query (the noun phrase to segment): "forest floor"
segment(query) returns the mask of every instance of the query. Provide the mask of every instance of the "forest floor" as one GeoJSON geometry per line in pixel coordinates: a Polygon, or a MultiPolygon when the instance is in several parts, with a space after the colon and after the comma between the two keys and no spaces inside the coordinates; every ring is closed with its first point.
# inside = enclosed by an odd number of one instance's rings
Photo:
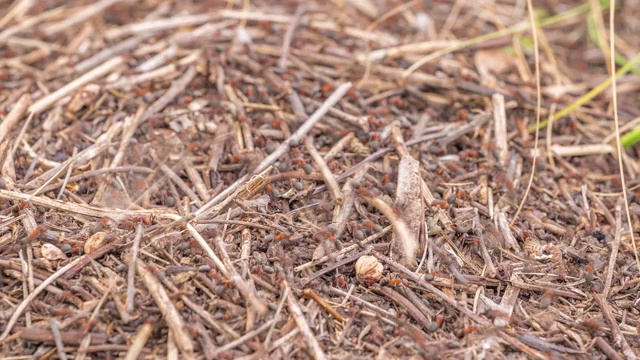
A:
{"type": "MultiPolygon", "coordinates": [[[[636,243],[640,226],[640,153],[637,146],[623,151],[624,179],[620,174],[610,87],[569,108],[608,79],[608,10],[596,1],[537,1],[538,35],[534,43],[526,1],[387,1],[365,0],[307,1],[0,1],[0,148],[0,347],[4,359],[153,359],[344,359],[500,359],[632,359],[640,356],[640,284],[636,243]],[[539,43],[540,94],[536,85],[535,43],[539,43]],[[537,95],[541,125],[536,143],[537,95]]],[[[640,52],[640,0],[618,3],[615,31],[619,66],[640,52]]],[[[638,66],[617,79],[617,105],[622,132],[640,123],[638,66]]]]}

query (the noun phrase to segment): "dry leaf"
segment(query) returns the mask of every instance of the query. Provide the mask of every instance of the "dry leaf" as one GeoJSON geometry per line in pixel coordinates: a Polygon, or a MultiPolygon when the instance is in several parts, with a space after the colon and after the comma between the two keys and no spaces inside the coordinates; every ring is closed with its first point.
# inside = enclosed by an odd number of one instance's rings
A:
{"type": "Polygon", "coordinates": [[[98,232],[94,234],[85,242],[84,249],[85,254],[89,254],[103,246],[107,244],[109,242],[105,239],[108,233],[102,232],[98,232]]]}
{"type": "Polygon", "coordinates": [[[512,70],[515,66],[515,58],[513,55],[507,54],[503,49],[500,48],[496,49],[485,49],[475,52],[474,57],[474,62],[477,70],[480,76],[483,80],[483,82],[495,83],[495,76],[504,74],[512,70]]]}
{"type": "Polygon", "coordinates": [[[74,113],[80,110],[91,103],[96,99],[100,92],[100,86],[96,84],[88,84],[81,90],[76,93],[73,97],[68,106],[68,110],[70,113],[74,113]]]}
{"type": "Polygon", "coordinates": [[[67,258],[65,254],[57,247],[51,244],[47,243],[46,243],[42,245],[41,250],[42,257],[43,257],[48,260],[52,261],[57,260],[63,260],[67,258]]]}
{"type": "Polygon", "coordinates": [[[324,246],[321,244],[319,244],[314,251],[312,256],[312,260],[315,261],[319,260],[320,259],[326,255],[326,251],[324,246]]]}

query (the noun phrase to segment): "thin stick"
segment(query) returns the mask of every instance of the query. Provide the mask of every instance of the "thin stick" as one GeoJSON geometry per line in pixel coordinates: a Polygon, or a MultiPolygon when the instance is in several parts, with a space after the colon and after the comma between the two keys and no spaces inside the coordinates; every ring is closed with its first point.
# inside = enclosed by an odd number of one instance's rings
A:
{"type": "Polygon", "coordinates": [[[214,241],[225,263],[228,273],[228,278],[236,287],[243,296],[247,302],[247,303],[251,305],[251,309],[262,315],[266,314],[268,310],[268,307],[262,299],[258,297],[254,288],[237,273],[225,248],[225,245],[222,236],[216,236],[214,241]]]}
{"type": "Polygon", "coordinates": [[[83,204],[78,204],[54,200],[44,196],[38,196],[31,198],[30,195],[7,190],[0,189],[0,199],[4,199],[29,201],[36,205],[43,206],[47,208],[55,209],[98,218],[106,216],[112,216],[116,215],[121,216],[130,216],[155,215],[163,214],[166,211],[156,210],[132,210],[108,209],[91,206],[83,204]]]}
{"type": "Polygon", "coordinates": [[[351,245],[340,250],[324,256],[322,258],[305,263],[294,268],[294,272],[299,272],[304,270],[321,264],[331,259],[334,259],[341,255],[343,255],[354,250],[358,248],[362,245],[365,245],[387,234],[392,228],[390,225],[385,228],[377,233],[372,235],[356,244],[351,245]]]}
{"type": "MultiPolygon", "coordinates": [[[[57,194],[56,200],[60,200],[68,183],[70,177],[73,170],[73,166],[74,164],[73,160],[77,155],[78,151],[76,147],[74,147],[72,156],[66,174],[59,191],[58,196],[57,194]]],[[[46,182],[39,190],[39,191],[46,186],[46,182]]],[[[52,180],[56,177],[54,176],[50,179],[52,180]]],[[[37,194],[38,191],[37,191],[32,194],[37,194]]]]}
{"type": "MultiPolygon", "coordinates": [[[[211,258],[218,269],[225,277],[229,279],[229,272],[223,263],[210,246],[199,233],[192,224],[187,222],[186,225],[187,229],[202,248],[210,258],[211,258]]],[[[164,216],[168,218],[179,222],[182,218],[180,216],[173,214],[165,214],[164,216]]]]}
{"type": "Polygon", "coordinates": [[[236,347],[245,343],[256,336],[272,327],[277,320],[273,319],[268,321],[256,329],[248,332],[242,336],[228,343],[223,346],[218,348],[210,354],[214,357],[214,358],[223,352],[228,351],[236,347]]]}
{"type": "Polygon", "coordinates": [[[310,299],[314,301],[321,307],[331,314],[335,319],[341,322],[346,322],[347,319],[343,316],[330,304],[313,290],[311,289],[305,289],[301,292],[303,296],[310,299]]]}
{"type": "Polygon", "coordinates": [[[287,67],[287,58],[295,30],[299,23],[301,17],[305,10],[305,5],[299,4],[294,15],[292,20],[288,27],[283,40],[282,53],[278,65],[282,71],[286,71],[287,67]]]}
{"type": "Polygon", "coordinates": [[[608,359],[613,360],[624,360],[616,351],[616,350],[612,348],[610,344],[605,341],[602,337],[598,336],[599,337],[596,337],[595,345],[606,355],[608,359]]]}
{"type": "MultiPolygon", "coordinates": [[[[265,170],[284,155],[289,149],[289,143],[293,140],[300,142],[315,125],[347,92],[351,88],[352,84],[348,82],[339,86],[329,97],[298,129],[289,139],[281,143],[279,147],[272,153],[263,160],[253,172],[252,175],[258,174],[265,170]]],[[[215,197],[195,212],[197,218],[206,211],[219,203],[223,200],[230,194],[237,190],[245,181],[252,177],[247,174],[239,179],[231,185],[224,191],[215,197]]]]}
{"type": "Polygon", "coordinates": [[[151,296],[160,310],[168,326],[173,331],[173,337],[182,354],[183,358],[188,359],[195,359],[194,348],[193,341],[185,330],[186,326],[181,316],[166,291],[156,277],[147,269],[145,264],[137,260],[136,265],[137,271],[143,281],[151,296]]]}
{"type": "MultiPolygon", "coordinates": [[[[636,263],[636,268],[640,270],[640,259],[636,243],[630,211],[629,207],[628,192],[625,178],[623,160],[623,150],[620,135],[620,128],[618,111],[617,92],[617,78],[612,65],[611,78],[612,103],[614,118],[614,125],[616,137],[616,142],[619,171],[627,221],[630,228],[630,236],[636,263]]],[[[609,31],[610,43],[610,63],[615,65],[615,14],[616,2],[615,0],[611,0],[610,7],[610,27],[609,31]]]]}
{"type": "Polygon", "coordinates": [[[138,224],[135,237],[132,245],[130,258],[127,276],[127,289],[126,293],[127,297],[127,312],[133,316],[134,308],[136,287],[134,282],[135,278],[136,266],[135,266],[138,256],[138,251],[140,243],[142,236],[142,225],[138,224]]]}
{"type": "Polygon", "coordinates": [[[622,353],[630,360],[634,360],[638,358],[630,347],[627,341],[623,335],[617,322],[606,299],[600,294],[595,294],[595,298],[598,303],[601,310],[601,314],[608,324],[610,328],[612,334],[614,343],[622,349],[622,353]]]}
{"type": "Polygon", "coordinates": [[[71,161],[73,161],[79,166],[83,165],[88,161],[93,159],[105,151],[110,147],[111,141],[120,131],[122,127],[122,123],[118,122],[112,125],[109,130],[98,137],[97,141],[92,145],[79,152],[74,158],[69,160],[55,168],[50,169],[38,177],[30,181],[27,185],[32,188],[38,187],[54,178],[63,171],[66,166],[68,166],[71,161]]]}
{"type": "Polygon", "coordinates": [[[56,347],[58,357],[62,360],[67,360],[66,354],[64,350],[64,345],[57,320],[52,317],[49,322],[51,330],[54,340],[56,347]]]}
{"type": "Polygon", "coordinates": [[[542,96],[541,93],[541,83],[539,49],[538,31],[539,27],[532,3],[532,0],[527,0],[527,4],[532,30],[532,35],[534,43],[534,58],[535,68],[536,90],[536,127],[534,141],[534,152],[532,160],[531,172],[525,192],[515,214],[510,223],[510,226],[513,226],[524,206],[533,183],[538,155],[540,125],[542,96]]]}
{"type": "Polygon", "coordinates": [[[288,292],[289,294],[290,289],[289,287],[285,287],[284,289],[274,316],[274,321],[268,332],[264,342],[264,346],[265,348],[269,348],[271,337],[273,333],[275,326],[279,320],[279,317],[285,302],[288,297],[288,292]]]}
{"type": "Polygon", "coordinates": [[[9,334],[20,316],[34,299],[48,286],[50,285],[69,270],[75,266],[84,257],[79,257],[72,261],[68,264],[57,271],[42,282],[32,293],[26,298],[20,304],[14,311],[12,316],[8,322],[4,331],[0,337],[0,341],[4,340],[9,334]]]}
{"type": "Polygon", "coordinates": [[[28,108],[31,103],[31,96],[28,94],[23,94],[17,102],[13,107],[11,111],[0,123],[0,142],[2,142],[7,135],[11,132],[13,128],[22,118],[26,112],[28,108]]]}
{"type": "Polygon", "coordinates": [[[344,196],[333,174],[322,157],[316,149],[314,143],[313,138],[309,136],[305,138],[304,143],[307,150],[319,169],[325,181],[325,183],[334,202],[334,204],[339,205],[342,203],[344,196]]]}
{"type": "MultiPolygon", "coordinates": [[[[290,312],[307,344],[312,355],[315,360],[326,360],[327,358],[316,338],[304,317],[303,313],[295,298],[294,294],[288,291],[287,300],[287,304],[290,312]]],[[[283,280],[284,286],[288,288],[289,286],[285,280],[283,280]]]]}
{"type": "Polygon", "coordinates": [[[130,345],[128,350],[123,360],[136,360],[140,355],[153,331],[154,327],[151,322],[147,321],[142,326],[136,335],[134,339],[130,345]]]}
{"type": "Polygon", "coordinates": [[[494,124],[494,129],[496,149],[499,151],[499,161],[502,166],[506,168],[509,156],[507,123],[505,103],[504,95],[496,92],[492,97],[494,124]]]}
{"type": "Polygon", "coordinates": [[[81,10],[68,17],[64,18],[62,21],[45,26],[43,30],[48,36],[52,36],[59,32],[64,30],[67,28],[84,21],[96,14],[101,12],[107,8],[122,0],[101,0],[85,7],[81,10]]]}
{"type": "Polygon", "coordinates": [[[183,92],[195,77],[197,73],[195,66],[190,66],[181,77],[173,81],[169,89],[151,105],[146,110],[138,119],[138,125],[142,124],[152,116],[161,111],[174,100],[177,96],[183,92]]]}
{"type": "Polygon", "coordinates": [[[37,114],[47,109],[52,105],[64,97],[88,83],[97,79],[109,73],[124,63],[124,57],[119,56],[109,60],[78,78],[72,81],[66,85],[54,92],[37,101],[30,106],[28,110],[31,113],[37,114]]]}
{"type": "Polygon", "coordinates": [[[610,290],[613,276],[615,272],[615,268],[616,264],[617,256],[621,241],[622,224],[621,215],[621,205],[619,201],[615,208],[615,235],[613,243],[611,244],[611,248],[608,266],[607,265],[606,276],[604,286],[602,294],[605,299],[607,298],[610,290]]]}
{"type": "MultiPolygon", "coordinates": [[[[26,257],[24,249],[19,249],[18,253],[21,265],[23,280],[22,286],[23,294],[24,298],[28,297],[30,291],[33,287],[33,284],[30,280],[34,279],[30,275],[32,272],[32,266],[29,266],[31,262],[26,257]]],[[[27,327],[30,327],[32,325],[31,316],[31,312],[27,311],[25,314],[25,322],[27,327]]],[[[29,251],[30,246],[26,246],[26,250],[29,251]]]]}
{"type": "Polygon", "coordinates": [[[430,322],[426,315],[421,312],[412,302],[401,294],[390,287],[381,286],[379,287],[374,287],[374,291],[377,291],[383,294],[385,297],[390,299],[397,303],[400,307],[405,309],[409,314],[421,327],[421,328],[425,329],[429,326],[430,322]]]}
{"type": "Polygon", "coordinates": [[[129,24],[116,28],[108,30],[105,34],[105,38],[112,39],[138,33],[146,33],[154,31],[162,31],[174,28],[192,26],[201,24],[215,19],[219,15],[216,13],[212,13],[210,14],[201,14],[177,16],[173,16],[168,18],[148,20],[136,23],[129,24]]]}

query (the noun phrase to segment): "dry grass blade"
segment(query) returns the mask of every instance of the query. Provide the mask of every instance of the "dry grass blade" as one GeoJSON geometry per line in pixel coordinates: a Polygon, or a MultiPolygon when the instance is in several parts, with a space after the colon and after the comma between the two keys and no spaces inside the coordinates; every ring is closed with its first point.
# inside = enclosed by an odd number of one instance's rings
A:
{"type": "MultiPolygon", "coordinates": [[[[631,229],[630,234],[633,252],[635,257],[636,267],[639,273],[640,271],[640,257],[638,248],[635,237],[631,215],[628,204],[629,204],[629,199],[625,176],[625,170],[623,162],[623,150],[620,135],[620,125],[618,109],[617,79],[612,67],[610,72],[612,99],[612,103],[614,119],[614,128],[615,128],[618,164],[619,171],[627,221],[631,229]]],[[[610,30],[609,34],[610,40],[610,47],[609,51],[610,59],[610,64],[615,64],[615,11],[610,11],[610,30]]],[[[611,7],[615,10],[616,0],[611,0],[611,7]]]]}

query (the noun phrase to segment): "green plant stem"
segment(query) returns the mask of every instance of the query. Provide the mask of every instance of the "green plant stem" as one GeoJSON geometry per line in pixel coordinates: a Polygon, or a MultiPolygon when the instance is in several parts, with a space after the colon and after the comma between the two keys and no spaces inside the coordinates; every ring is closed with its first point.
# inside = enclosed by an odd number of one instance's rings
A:
{"type": "MultiPolygon", "coordinates": [[[[553,120],[555,121],[567,115],[577,108],[587,103],[610,86],[613,80],[610,77],[584,95],[569,105],[553,115],[553,120]]],[[[638,61],[640,61],[640,52],[634,58],[629,61],[617,71],[615,75],[616,79],[629,72],[638,61]]],[[[546,127],[549,120],[545,120],[540,123],[540,129],[546,127]]],[[[529,132],[534,132],[537,126],[533,125],[528,128],[529,132]]]]}

